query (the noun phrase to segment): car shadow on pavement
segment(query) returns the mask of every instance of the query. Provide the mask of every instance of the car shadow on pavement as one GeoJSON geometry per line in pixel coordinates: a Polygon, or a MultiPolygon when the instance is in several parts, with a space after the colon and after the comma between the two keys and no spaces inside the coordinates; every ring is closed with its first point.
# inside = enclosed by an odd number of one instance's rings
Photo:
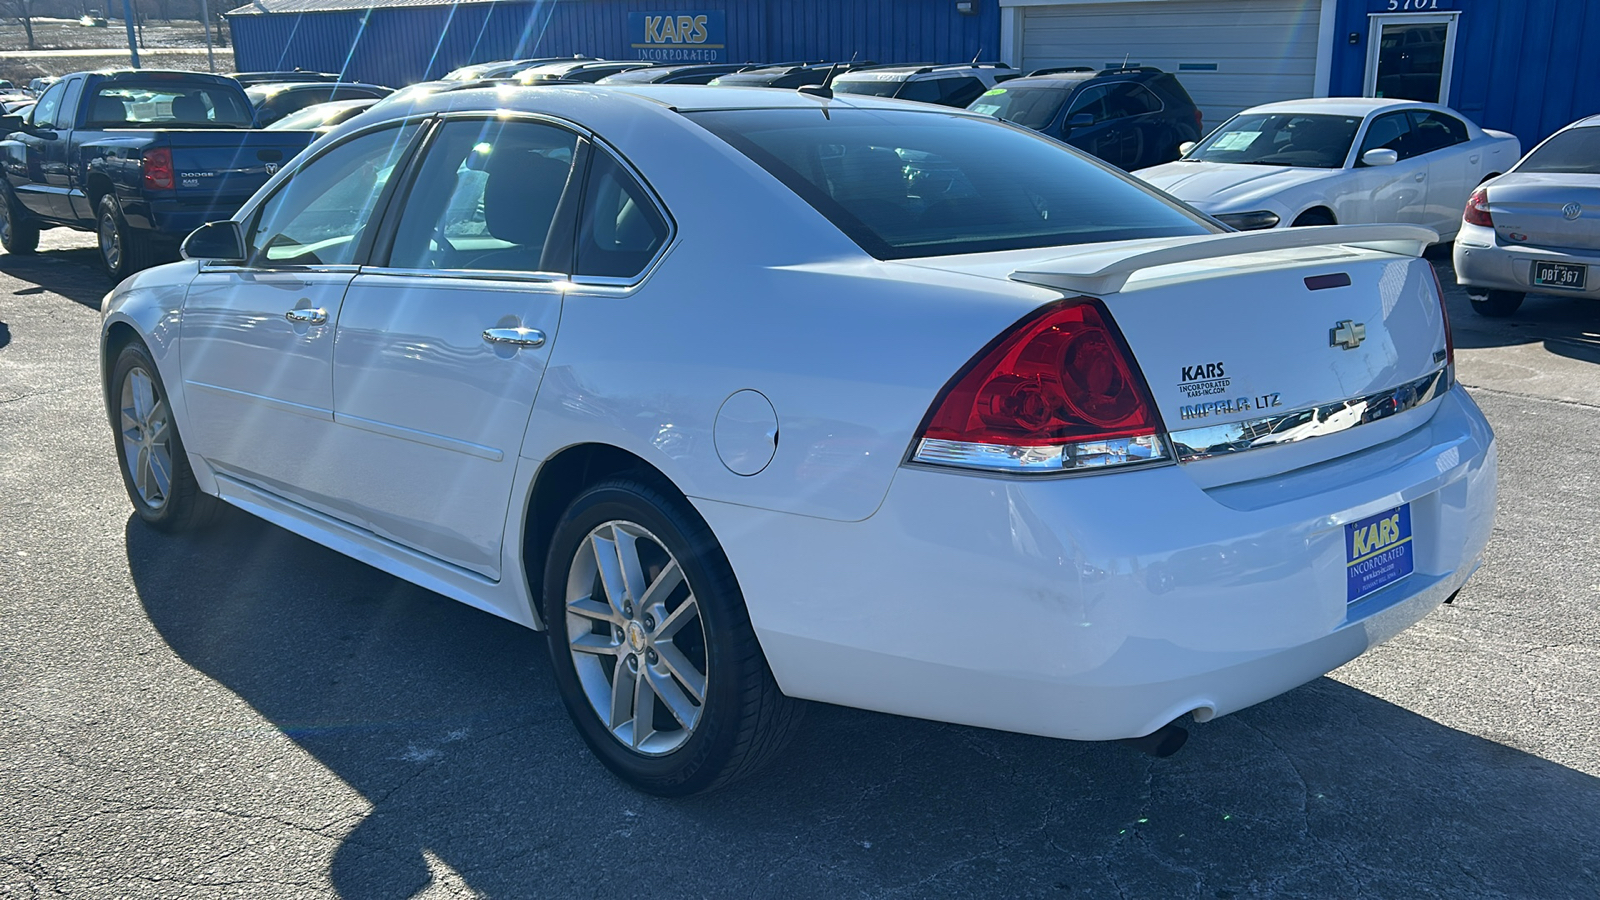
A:
{"type": "Polygon", "coordinates": [[[42,249],[35,253],[23,255],[0,253],[0,272],[36,286],[15,291],[16,295],[41,294],[58,294],[92,309],[100,310],[102,298],[113,288],[113,282],[99,266],[98,252],[92,245],[87,248],[61,249],[42,249]]]}
{"type": "Polygon", "coordinates": [[[134,584],[149,619],[180,658],[236,695],[372,805],[335,852],[328,879],[344,898],[404,898],[428,886],[442,863],[482,895],[869,896],[897,891],[919,896],[1233,896],[1250,893],[1332,896],[1578,896],[1600,870],[1600,780],[1501,743],[1455,730],[1326,677],[1260,706],[1194,728],[1188,748],[1169,760],[1152,760],[1120,745],[1062,742],[812,704],[800,734],[768,772],[711,795],[669,802],[624,788],[592,758],[567,720],[550,673],[542,636],[400,581],[241,513],[229,513],[202,536],[165,536],[130,517],[125,540],[134,584]]]}
{"type": "Polygon", "coordinates": [[[1541,343],[1551,353],[1580,361],[1600,364],[1600,305],[1593,300],[1581,297],[1529,293],[1515,314],[1504,318],[1487,318],[1474,311],[1465,289],[1456,284],[1453,267],[1447,256],[1433,262],[1445,295],[1455,346],[1459,349],[1475,349],[1541,343]]]}

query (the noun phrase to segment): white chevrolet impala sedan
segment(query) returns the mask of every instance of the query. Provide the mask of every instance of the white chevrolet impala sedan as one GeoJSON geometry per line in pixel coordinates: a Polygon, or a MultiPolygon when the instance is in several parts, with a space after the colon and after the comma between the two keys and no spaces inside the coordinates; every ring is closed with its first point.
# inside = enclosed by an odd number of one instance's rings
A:
{"type": "Polygon", "coordinates": [[[1437,234],[1404,224],[1229,234],[1128,177],[1029,130],[947,108],[776,90],[573,86],[462,89],[364,115],[338,127],[268,182],[232,221],[209,224],[187,239],[184,259],[125,280],[104,303],[104,384],[118,457],[137,516],[162,531],[201,526],[221,503],[240,508],[395,575],[547,634],[557,684],[579,732],[605,765],[643,791],[686,795],[752,772],[799,726],[797,698],[1072,740],[1145,738],[1163,753],[1182,739],[1177,721],[1226,715],[1318,677],[1417,621],[1467,582],[1491,533],[1497,454],[1490,426],[1454,379],[1450,335],[1433,270],[1418,254],[1437,234]]]}

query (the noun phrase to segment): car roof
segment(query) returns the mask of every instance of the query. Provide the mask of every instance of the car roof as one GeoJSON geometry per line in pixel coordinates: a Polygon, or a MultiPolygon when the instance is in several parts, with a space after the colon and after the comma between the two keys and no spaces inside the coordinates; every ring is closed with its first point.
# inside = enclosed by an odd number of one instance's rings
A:
{"type": "Polygon", "coordinates": [[[1578,120],[1564,127],[1562,130],[1584,127],[1600,127],[1600,114],[1596,114],[1578,120]]]}
{"type": "Polygon", "coordinates": [[[775,109],[835,108],[901,110],[984,119],[989,117],[949,107],[857,95],[837,95],[830,99],[794,90],[755,87],[678,84],[629,84],[595,85],[576,83],[521,85],[514,82],[444,92],[418,97],[413,104],[398,104],[405,112],[396,112],[396,117],[431,112],[499,109],[541,112],[540,97],[586,97],[592,103],[599,95],[644,110],[653,108],[664,114],[718,110],[775,109]]]}
{"type": "Polygon", "coordinates": [[[885,64],[857,66],[836,76],[835,81],[876,81],[897,80],[893,78],[883,78],[884,75],[902,76],[901,80],[908,80],[914,76],[970,73],[975,70],[988,70],[998,72],[1016,71],[1007,64],[990,62],[973,63],[953,63],[947,64],[931,63],[885,64]]]}
{"type": "Polygon", "coordinates": [[[1245,109],[1243,113],[1291,113],[1296,112],[1365,117],[1377,113],[1391,110],[1421,108],[1445,112],[1460,118],[1459,113],[1439,104],[1389,98],[1343,97],[1326,97],[1280,101],[1245,109]]]}

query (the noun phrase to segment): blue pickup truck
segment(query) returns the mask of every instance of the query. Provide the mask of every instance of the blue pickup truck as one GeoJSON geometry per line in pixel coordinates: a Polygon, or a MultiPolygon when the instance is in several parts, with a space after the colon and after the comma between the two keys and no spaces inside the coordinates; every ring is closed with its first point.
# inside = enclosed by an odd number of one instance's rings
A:
{"type": "Polygon", "coordinates": [[[116,280],[172,255],[181,239],[202,223],[229,218],[267,179],[315,138],[314,132],[253,130],[252,106],[243,88],[231,78],[203,73],[150,70],[115,70],[71,74],[51,85],[25,117],[0,117],[0,245],[9,253],[32,253],[42,229],[61,226],[95,232],[105,268],[116,280]]]}

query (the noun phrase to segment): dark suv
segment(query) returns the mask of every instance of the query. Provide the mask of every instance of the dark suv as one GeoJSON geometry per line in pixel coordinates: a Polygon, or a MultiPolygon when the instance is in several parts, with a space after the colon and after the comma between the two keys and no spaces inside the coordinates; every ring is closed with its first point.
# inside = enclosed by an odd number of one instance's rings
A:
{"type": "Polygon", "coordinates": [[[1201,112],[1175,77],[1156,68],[1143,66],[1097,70],[1085,66],[1038,70],[1025,77],[1010,80],[987,91],[968,106],[970,110],[994,116],[1048,134],[1127,171],[1177,160],[1181,143],[1199,140],[1203,133],[1201,112]]]}

